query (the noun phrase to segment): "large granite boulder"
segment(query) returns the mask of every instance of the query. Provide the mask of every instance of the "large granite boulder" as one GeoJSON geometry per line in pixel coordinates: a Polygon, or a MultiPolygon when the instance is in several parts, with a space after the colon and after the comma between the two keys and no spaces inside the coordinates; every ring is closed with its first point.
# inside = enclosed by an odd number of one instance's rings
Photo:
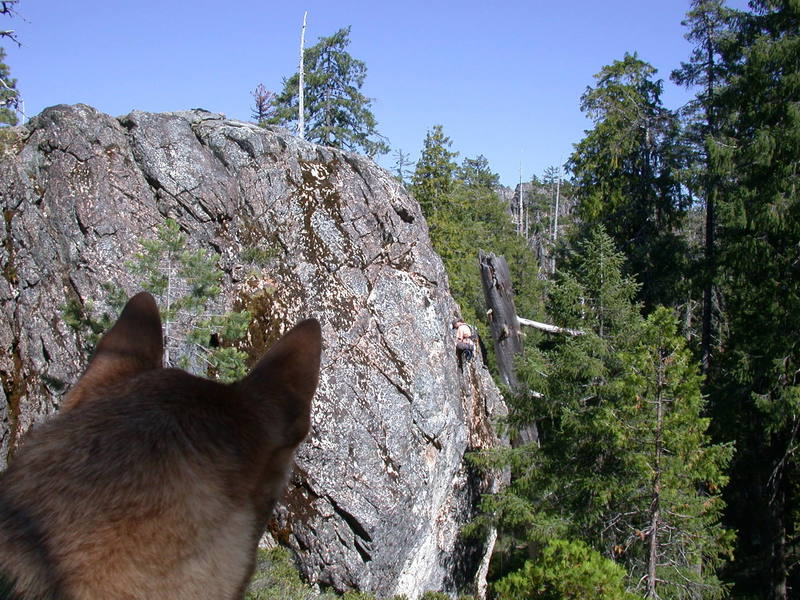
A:
{"type": "Polygon", "coordinates": [[[266,129],[199,110],[165,114],[134,112],[117,120],[84,105],[51,107],[22,127],[4,131],[0,175],[4,236],[0,254],[0,381],[0,469],[30,428],[57,410],[62,396],[86,363],[82,343],[61,317],[66,301],[104,307],[104,283],[115,282],[134,293],[139,285],[124,263],[167,217],[176,219],[194,247],[218,251],[225,279],[218,309],[247,308],[255,315],[247,344],[255,357],[297,320],[313,315],[323,323],[324,351],[321,381],[313,412],[312,434],[300,450],[288,495],[270,529],[274,539],[295,549],[302,571],[312,581],[341,590],[356,588],[382,595],[405,594],[413,600],[426,590],[470,590],[485,566],[487,543],[462,540],[459,529],[474,513],[477,497],[497,484],[492,476],[472,471],[464,454],[497,443],[489,422],[505,410],[500,395],[479,360],[458,368],[450,324],[459,309],[450,296],[443,264],[433,251],[419,206],[389,174],[364,157],[304,142],[279,129],[266,129]]]}

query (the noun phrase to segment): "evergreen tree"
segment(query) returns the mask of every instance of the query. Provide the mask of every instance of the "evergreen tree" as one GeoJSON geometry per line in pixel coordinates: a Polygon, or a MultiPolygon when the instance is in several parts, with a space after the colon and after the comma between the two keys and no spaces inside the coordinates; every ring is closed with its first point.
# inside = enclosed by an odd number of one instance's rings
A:
{"type": "Polygon", "coordinates": [[[498,600],[529,600],[535,598],[543,600],[636,600],[640,597],[626,591],[624,586],[625,572],[621,567],[583,543],[560,540],[550,540],[536,560],[527,560],[521,569],[510,573],[492,586],[498,600]]]}
{"type": "Polygon", "coordinates": [[[800,508],[800,467],[797,451],[800,411],[800,267],[797,250],[800,246],[800,112],[800,5],[792,1],[758,0],[751,3],[754,13],[738,15],[736,28],[738,54],[730,57],[728,83],[719,94],[719,103],[726,117],[725,131],[733,143],[729,144],[732,180],[719,199],[717,259],[725,310],[725,328],[719,360],[712,363],[711,399],[720,434],[734,437],[737,447],[728,501],[730,522],[741,531],[733,571],[737,594],[749,594],[776,600],[793,597],[792,589],[800,589],[798,537],[800,508]]]}
{"type": "Polygon", "coordinates": [[[18,122],[17,111],[20,106],[20,99],[18,91],[16,89],[16,79],[10,77],[10,69],[5,63],[6,51],[0,47],[0,125],[16,125],[18,122]]]}
{"type": "Polygon", "coordinates": [[[672,79],[680,85],[699,88],[698,94],[682,111],[686,123],[684,129],[685,146],[689,152],[689,163],[683,180],[695,197],[699,198],[704,214],[703,263],[701,267],[702,306],[701,345],[701,360],[704,370],[709,370],[712,344],[718,341],[717,328],[718,308],[714,299],[718,295],[716,259],[716,207],[728,165],[727,156],[730,145],[724,137],[721,111],[719,105],[719,92],[729,76],[728,57],[733,47],[732,25],[734,12],[724,6],[723,0],[693,0],[686,19],[681,23],[690,30],[685,36],[694,46],[689,60],[672,73],[672,79]]]}
{"type": "Polygon", "coordinates": [[[456,175],[457,179],[465,185],[472,188],[484,188],[488,190],[493,190],[499,186],[499,176],[495,173],[493,173],[485,156],[481,155],[473,159],[465,157],[457,171],[456,175]]]}
{"type": "MultiPolygon", "coordinates": [[[[371,157],[389,152],[389,148],[384,137],[377,132],[377,123],[371,109],[371,100],[360,92],[366,77],[366,63],[352,57],[346,50],[349,44],[350,26],[339,30],[331,36],[320,38],[317,44],[304,50],[305,80],[304,88],[305,138],[316,143],[353,151],[361,150],[371,157]]],[[[267,123],[287,126],[298,121],[299,73],[283,80],[283,89],[273,100],[275,114],[267,119],[267,123]]]]}
{"type": "Polygon", "coordinates": [[[259,84],[251,93],[254,100],[251,116],[259,125],[265,125],[274,112],[274,108],[272,102],[275,94],[267,89],[263,84],[259,84]]]}
{"type": "MultiPolygon", "coordinates": [[[[635,465],[645,467],[642,477],[628,492],[631,509],[625,516],[633,523],[636,540],[628,533],[623,559],[648,598],[711,598],[724,596],[724,588],[716,575],[724,554],[729,554],[733,536],[719,525],[724,504],[719,490],[727,481],[725,470],[732,454],[732,446],[710,445],[707,433],[709,419],[701,417],[703,406],[697,367],[678,332],[675,319],[669,310],[662,307],[657,309],[648,317],[634,347],[621,355],[628,371],[619,391],[636,402],[624,405],[622,414],[629,427],[627,445],[635,459],[635,465]]],[[[625,532],[617,525],[621,538],[625,532]]]]}
{"type": "MultiPolygon", "coordinates": [[[[142,251],[136,254],[134,260],[126,264],[131,272],[141,277],[140,288],[154,295],[159,307],[164,330],[164,364],[168,367],[180,367],[196,374],[212,375],[226,382],[235,381],[247,374],[246,353],[233,345],[246,334],[251,318],[247,311],[218,314],[209,313],[210,306],[220,294],[219,284],[222,274],[217,266],[218,256],[201,250],[188,250],[186,238],[176,221],[169,219],[157,229],[155,237],[141,239],[142,251]]],[[[85,339],[89,355],[102,334],[117,318],[110,313],[119,313],[127,300],[125,291],[115,285],[106,285],[105,290],[110,311],[96,316],[93,303],[82,306],[74,301],[68,302],[63,309],[65,321],[85,339]]]]}
{"type": "Polygon", "coordinates": [[[580,335],[547,340],[538,352],[527,353],[519,373],[535,393],[512,398],[509,425],[513,431],[535,420],[539,426],[541,447],[532,444],[494,451],[484,458],[490,465],[511,467],[512,482],[506,490],[484,501],[484,509],[498,521],[501,532],[536,549],[549,538],[580,539],[626,567],[629,586],[652,598],[719,597],[724,590],[714,574],[722,553],[727,552],[731,536],[718,524],[723,504],[719,496],[730,447],[711,444],[706,433],[709,421],[701,417],[703,409],[699,375],[670,312],[662,307],[645,320],[634,300],[639,286],[623,273],[624,257],[615,250],[613,240],[601,230],[591,233],[559,274],[548,300],[550,314],[556,323],[584,332],[580,335]]]}
{"type": "Polygon", "coordinates": [[[623,59],[605,67],[595,76],[596,86],[588,88],[581,99],[581,109],[594,121],[594,127],[577,146],[567,165],[574,175],[579,217],[588,225],[602,223],[629,260],[631,270],[639,276],[643,284],[642,297],[649,308],[660,302],[670,303],[678,290],[682,263],[686,252],[675,231],[684,208],[677,174],[682,158],[677,142],[678,122],[674,114],[661,105],[662,81],[653,79],[655,69],[636,55],[626,54],[623,59]]]}
{"type": "Polygon", "coordinates": [[[444,134],[442,125],[435,125],[432,130],[428,130],[425,138],[421,155],[412,176],[411,191],[415,198],[419,202],[426,217],[430,218],[440,207],[448,203],[449,194],[453,191],[457,166],[453,160],[459,153],[448,150],[453,142],[444,134]]]}
{"type": "Polygon", "coordinates": [[[442,258],[448,273],[452,295],[461,306],[463,317],[470,323],[478,325],[484,340],[488,340],[485,324],[485,302],[478,264],[478,253],[480,249],[505,256],[509,265],[518,300],[518,309],[528,315],[538,315],[540,311],[540,284],[536,277],[538,270],[535,256],[523,239],[517,235],[506,206],[494,190],[499,178],[491,169],[485,157],[466,158],[460,167],[453,160],[457,153],[450,150],[452,142],[444,133],[440,124],[427,132],[421,156],[412,178],[411,192],[420,203],[428,224],[433,247],[442,258]]]}
{"type": "MultiPolygon", "coordinates": [[[[527,231],[527,237],[542,248],[542,256],[546,252],[549,257],[551,248],[553,215],[556,186],[556,180],[541,179],[534,174],[527,186],[528,190],[522,192],[525,209],[529,215],[527,231]]],[[[545,268],[549,265],[541,265],[545,268]]],[[[525,186],[523,183],[523,191],[525,186]]]]}
{"type": "MultiPolygon", "coordinates": [[[[521,211],[523,219],[522,234],[537,254],[542,276],[550,275],[554,272],[556,259],[559,250],[574,232],[572,209],[573,204],[571,184],[562,177],[560,167],[551,166],[546,168],[541,178],[533,175],[529,181],[521,185],[523,206],[521,211]]],[[[515,205],[512,210],[520,211],[515,205]]],[[[513,202],[517,202],[516,196],[513,202]]]]}

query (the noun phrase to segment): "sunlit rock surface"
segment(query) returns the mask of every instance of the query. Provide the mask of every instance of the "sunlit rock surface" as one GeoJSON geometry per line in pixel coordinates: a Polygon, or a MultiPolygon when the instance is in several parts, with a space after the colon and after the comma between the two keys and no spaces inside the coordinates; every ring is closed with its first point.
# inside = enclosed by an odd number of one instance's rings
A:
{"type": "Polygon", "coordinates": [[[132,293],[139,288],[125,264],[167,216],[176,219],[193,246],[220,252],[225,279],[218,311],[247,307],[255,316],[246,346],[255,358],[297,320],[314,315],[323,325],[324,351],[321,381],[314,407],[312,434],[300,450],[288,495],[269,529],[274,539],[295,549],[304,574],[312,581],[341,590],[356,588],[383,595],[406,594],[413,600],[426,590],[470,589],[486,546],[464,543],[459,534],[480,495],[496,484],[492,476],[476,474],[464,459],[467,452],[497,443],[489,423],[506,409],[480,360],[458,369],[450,325],[458,310],[450,295],[442,262],[432,250],[419,206],[389,174],[364,157],[303,142],[280,129],[266,129],[199,110],[165,114],[132,113],[118,119],[81,105],[50,107],[24,127],[7,130],[0,165],[0,183],[5,233],[0,253],[0,308],[3,325],[0,329],[0,468],[30,427],[58,410],[60,399],[86,363],[80,341],[61,318],[61,307],[69,300],[104,308],[103,282],[116,282],[132,293]]]}

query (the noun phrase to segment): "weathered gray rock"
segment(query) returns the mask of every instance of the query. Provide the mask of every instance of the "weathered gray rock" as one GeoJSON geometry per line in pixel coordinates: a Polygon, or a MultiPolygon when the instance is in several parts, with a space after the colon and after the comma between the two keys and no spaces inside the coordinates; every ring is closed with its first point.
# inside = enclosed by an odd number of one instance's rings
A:
{"type": "Polygon", "coordinates": [[[198,110],[167,114],[132,113],[118,120],[82,105],[52,107],[14,132],[17,137],[3,149],[0,180],[5,236],[0,252],[0,310],[3,325],[0,329],[0,468],[28,428],[57,410],[63,391],[77,378],[85,362],[80,342],[61,318],[60,307],[67,301],[103,300],[103,282],[117,282],[133,293],[138,285],[123,263],[167,216],[176,219],[195,246],[219,251],[226,279],[220,308],[247,307],[256,314],[249,342],[255,356],[302,316],[316,316],[323,325],[325,344],[321,381],[313,415],[312,434],[301,450],[286,502],[270,529],[274,538],[296,549],[303,572],[312,580],[342,590],[355,587],[382,595],[405,594],[414,599],[427,589],[453,591],[471,584],[485,548],[461,541],[458,530],[472,516],[478,495],[496,483],[470,470],[464,453],[497,443],[489,422],[505,408],[487,372],[475,360],[459,372],[449,323],[457,313],[440,259],[432,250],[420,208],[390,175],[363,157],[303,142],[281,130],[264,129],[198,110]],[[249,256],[266,256],[258,265],[249,256]]]}

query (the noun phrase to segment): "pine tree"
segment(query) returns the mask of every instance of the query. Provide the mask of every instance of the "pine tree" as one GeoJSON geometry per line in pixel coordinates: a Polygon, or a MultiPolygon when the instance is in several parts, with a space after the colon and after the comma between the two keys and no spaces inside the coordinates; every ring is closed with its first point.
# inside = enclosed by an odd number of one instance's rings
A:
{"type": "Polygon", "coordinates": [[[484,188],[488,190],[493,190],[499,187],[499,175],[492,172],[487,157],[480,155],[473,159],[464,158],[456,173],[456,178],[465,185],[474,189],[484,188]]]}
{"type": "Polygon", "coordinates": [[[402,151],[402,149],[397,149],[394,153],[395,160],[394,165],[394,170],[396,178],[403,184],[405,185],[409,177],[411,171],[410,167],[414,164],[410,159],[410,155],[402,151]]]}
{"type": "Polygon", "coordinates": [[[263,84],[259,84],[251,93],[254,100],[254,104],[251,115],[254,120],[260,125],[265,125],[272,115],[274,111],[272,104],[275,94],[267,89],[263,84]]]}
{"type": "Polygon", "coordinates": [[[652,598],[719,597],[723,589],[714,572],[731,539],[719,523],[723,505],[720,496],[731,448],[709,443],[697,368],[669,310],[657,309],[645,320],[634,300],[639,286],[624,274],[624,257],[615,250],[613,240],[602,231],[593,231],[559,273],[547,303],[553,321],[584,333],[546,340],[538,352],[527,352],[519,374],[535,393],[512,398],[509,425],[512,432],[535,420],[539,426],[541,447],[531,444],[488,453],[486,463],[511,468],[512,481],[507,490],[485,500],[483,508],[499,522],[501,532],[535,550],[550,537],[583,541],[626,568],[629,586],[652,598]]]}
{"type": "Polygon", "coordinates": [[[733,535],[720,526],[723,504],[719,489],[727,482],[726,468],[732,455],[732,445],[710,445],[708,433],[709,419],[701,417],[704,409],[698,369],[677,329],[677,323],[670,310],[660,307],[648,317],[634,347],[621,355],[629,373],[620,383],[620,391],[629,401],[622,406],[621,416],[628,429],[624,446],[633,458],[632,467],[645,467],[639,480],[625,491],[631,508],[625,511],[626,527],[633,527],[633,536],[618,522],[615,526],[621,539],[625,539],[622,558],[647,598],[712,598],[724,596],[725,589],[715,574],[724,556],[730,552],[733,535]]]}
{"type": "MultiPolygon", "coordinates": [[[[346,50],[349,44],[350,26],[339,30],[331,36],[320,38],[317,44],[304,50],[305,79],[304,90],[304,115],[306,127],[305,139],[320,144],[354,151],[361,150],[371,157],[387,153],[389,148],[384,137],[377,132],[377,123],[371,109],[371,100],[360,92],[366,77],[366,66],[364,62],[352,57],[346,50]]],[[[273,100],[275,114],[267,119],[267,123],[287,126],[298,121],[299,73],[283,80],[283,89],[273,100]]]]}
{"type": "Polygon", "coordinates": [[[444,133],[441,125],[437,125],[427,132],[421,156],[412,177],[411,192],[420,204],[427,221],[433,247],[442,258],[448,273],[451,293],[461,307],[463,317],[472,324],[478,325],[484,340],[489,340],[485,326],[485,302],[478,264],[478,253],[481,249],[505,256],[509,264],[514,285],[520,299],[517,307],[528,315],[537,315],[540,311],[540,284],[536,277],[538,270],[535,256],[524,239],[516,234],[505,204],[498,196],[495,188],[499,178],[491,169],[485,157],[466,158],[459,167],[453,160],[459,154],[450,150],[452,142],[444,133]]]}
{"type": "Polygon", "coordinates": [[[421,155],[411,179],[411,192],[420,205],[426,217],[432,217],[440,207],[446,206],[455,184],[455,173],[458,167],[453,160],[459,153],[448,150],[452,144],[451,139],[444,134],[442,125],[435,125],[432,130],[428,130],[425,138],[421,155]]]}
{"type": "MultiPolygon", "coordinates": [[[[140,277],[140,288],[153,294],[159,307],[164,331],[164,364],[168,367],[180,367],[196,374],[212,375],[225,382],[235,381],[247,374],[246,353],[236,347],[235,343],[246,335],[251,318],[247,311],[214,314],[208,311],[221,292],[219,285],[222,274],[217,266],[218,256],[199,249],[189,250],[186,237],[174,220],[168,219],[157,228],[155,237],[140,239],[142,250],[126,265],[129,270],[140,277]]],[[[102,334],[115,320],[127,300],[125,291],[114,285],[104,286],[110,311],[96,315],[94,303],[90,302],[83,306],[74,301],[68,302],[62,309],[66,322],[87,342],[88,355],[102,334]]]]}
{"type": "Polygon", "coordinates": [[[686,37],[694,46],[689,60],[672,73],[672,80],[681,85],[700,88],[696,97],[683,109],[685,146],[689,152],[689,163],[684,181],[694,195],[699,197],[704,213],[703,263],[701,267],[702,291],[701,360],[704,370],[709,369],[713,344],[718,343],[716,297],[718,293],[716,258],[716,206],[728,169],[729,140],[725,139],[722,120],[723,115],[719,105],[719,92],[729,76],[728,57],[733,46],[732,27],[734,12],[724,6],[723,0],[693,0],[686,19],[682,24],[689,29],[686,37]]]}
{"type": "Polygon", "coordinates": [[[720,434],[734,438],[737,448],[728,500],[730,522],[741,531],[732,573],[738,593],[783,600],[800,587],[798,536],[800,497],[800,463],[797,457],[797,441],[800,428],[800,347],[796,333],[800,328],[800,276],[797,250],[800,245],[800,112],[800,6],[794,1],[760,0],[751,3],[754,13],[737,15],[738,54],[730,57],[728,83],[719,94],[719,103],[726,116],[725,131],[729,138],[732,181],[719,199],[717,257],[725,311],[725,328],[719,360],[712,364],[711,399],[720,434]]]}
{"type": "Polygon", "coordinates": [[[536,560],[527,560],[521,568],[510,573],[492,586],[497,598],[503,600],[529,600],[533,598],[548,600],[590,599],[595,600],[636,600],[640,597],[626,591],[624,586],[625,572],[621,567],[580,541],[557,540],[550,540],[536,560]]]}
{"type": "Polygon", "coordinates": [[[594,121],[594,127],[576,147],[567,167],[573,172],[579,217],[589,226],[601,223],[628,258],[632,272],[637,274],[643,283],[642,296],[648,306],[670,302],[680,288],[681,268],[686,251],[675,231],[685,208],[677,175],[683,156],[677,144],[678,122],[674,114],[661,105],[662,81],[653,79],[656,70],[636,55],[626,54],[623,59],[605,67],[595,76],[596,86],[588,88],[581,99],[581,109],[594,121]]]}
{"type": "Polygon", "coordinates": [[[10,77],[10,69],[5,63],[6,51],[0,47],[0,125],[16,125],[18,122],[17,111],[20,106],[20,99],[19,94],[16,88],[16,79],[10,77]]]}

